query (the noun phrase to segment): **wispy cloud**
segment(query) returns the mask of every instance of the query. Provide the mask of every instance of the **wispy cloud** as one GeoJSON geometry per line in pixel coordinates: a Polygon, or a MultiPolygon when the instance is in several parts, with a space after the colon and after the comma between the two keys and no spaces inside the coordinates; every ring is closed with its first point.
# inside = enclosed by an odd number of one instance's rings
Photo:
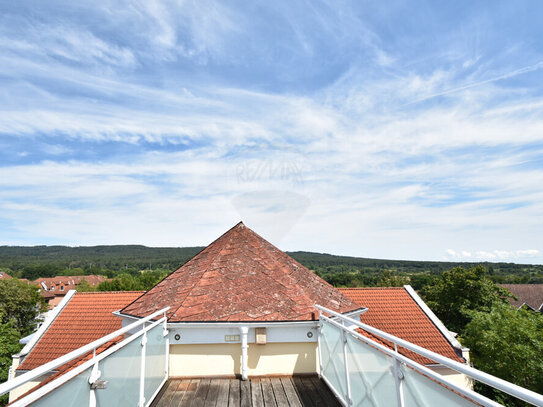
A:
{"type": "Polygon", "coordinates": [[[123,2],[33,5],[25,1],[0,5],[0,225],[0,243],[64,243],[77,244],[138,242],[153,245],[204,244],[241,217],[284,248],[314,250],[372,257],[420,259],[463,259],[543,262],[541,233],[543,206],[543,84],[543,53],[532,40],[540,34],[535,14],[502,2],[492,13],[469,2],[454,10],[409,5],[420,14],[406,18],[401,1],[384,6],[344,2],[275,3],[165,2],[127,0],[123,2]],[[506,38],[495,22],[505,15],[516,15],[525,27],[506,38]]]}
{"type": "Polygon", "coordinates": [[[527,249],[510,251],[506,250],[495,250],[489,251],[479,250],[472,253],[464,250],[460,251],[456,251],[451,249],[447,249],[446,253],[449,259],[455,261],[466,261],[470,262],[483,261],[497,262],[502,261],[520,260],[525,261],[531,258],[536,258],[540,256],[541,252],[535,249],[527,249]]]}

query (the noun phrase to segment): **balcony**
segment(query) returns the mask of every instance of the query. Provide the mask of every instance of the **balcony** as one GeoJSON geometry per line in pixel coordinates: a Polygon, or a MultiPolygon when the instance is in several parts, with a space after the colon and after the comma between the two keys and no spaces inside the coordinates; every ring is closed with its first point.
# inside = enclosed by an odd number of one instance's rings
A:
{"type": "Polygon", "coordinates": [[[17,407],[30,405],[35,407],[126,406],[256,406],[370,406],[374,407],[449,406],[499,406],[499,404],[465,387],[455,383],[399,353],[398,346],[407,349],[463,374],[512,395],[533,405],[543,406],[543,396],[474,369],[366,325],[356,320],[317,305],[320,326],[317,337],[319,367],[314,376],[276,377],[260,377],[247,380],[211,378],[187,378],[180,380],[169,376],[169,352],[168,325],[165,314],[167,308],[152,314],[83,347],[0,385],[0,394],[19,390],[20,395],[10,406],[17,407]],[[36,386],[31,386],[22,391],[21,386],[27,386],[51,371],[57,372],[36,386]]]}

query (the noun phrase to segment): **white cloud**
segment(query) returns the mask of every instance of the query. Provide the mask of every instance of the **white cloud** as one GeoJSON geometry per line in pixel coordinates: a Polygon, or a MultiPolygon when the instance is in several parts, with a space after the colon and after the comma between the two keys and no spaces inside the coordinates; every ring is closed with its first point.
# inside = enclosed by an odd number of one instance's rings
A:
{"type": "Polygon", "coordinates": [[[531,258],[536,258],[541,255],[541,251],[534,249],[512,250],[491,250],[493,251],[478,250],[473,254],[463,250],[459,252],[452,249],[447,249],[446,252],[448,260],[459,261],[478,261],[501,262],[506,262],[525,261],[531,258]]]}
{"type": "Polygon", "coordinates": [[[91,27],[61,15],[55,24],[31,21],[29,32],[4,24],[0,32],[0,74],[6,79],[0,88],[0,137],[19,140],[11,157],[21,156],[20,165],[0,166],[0,220],[10,224],[2,232],[15,242],[46,239],[83,244],[131,241],[173,245],[204,243],[240,217],[240,210],[258,226],[258,231],[276,238],[279,221],[271,215],[283,192],[289,203],[284,220],[292,226],[281,242],[289,249],[306,249],[364,256],[415,259],[441,258],[445,247],[447,259],[517,259],[543,262],[540,251],[502,249],[514,241],[516,247],[541,247],[543,222],[543,173],[539,160],[543,143],[543,117],[538,86],[511,86],[508,80],[541,75],[538,56],[494,67],[481,49],[460,53],[454,44],[439,43],[442,54],[428,53],[421,61],[407,59],[402,50],[383,43],[360,14],[341,12],[333,5],[281,9],[277,3],[266,5],[267,18],[217,3],[127,1],[120,7],[111,2],[82,9],[101,24],[91,27]],[[98,149],[107,142],[127,151],[96,153],[93,163],[77,150],[98,149]],[[263,172],[288,171],[296,167],[296,177],[262,176],[263,172]],[[302,77],[322,64],[334,66],[310,79],[302,77]],[[34,141],[42,142],[43,155],[34,160],[34,141]],[[245,206],[236,203],[240,196],[249,197],[245,206]],[[238,169],[254,175],[239,177],[238,169]]]}

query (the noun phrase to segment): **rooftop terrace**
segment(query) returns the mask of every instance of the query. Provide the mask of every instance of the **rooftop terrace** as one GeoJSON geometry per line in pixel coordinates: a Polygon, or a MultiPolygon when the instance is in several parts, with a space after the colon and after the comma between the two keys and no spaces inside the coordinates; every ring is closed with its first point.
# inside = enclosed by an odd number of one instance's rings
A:
{"type": "Polygon", "coordinates": [[[209,406],[240,407],[307,407],[320,406],[341,407],[339,403],[323,381],[315,375],[303,377],[287,377],[255,378],[245,381],[237,379],[172,379],[166,383],[163,390],[151,405],[151,407],[179,407],[200,406],[205,407],[209,406]]]}
{"type": "Polygon", "coordinates": [[[151,406],[318,406],[391,406],[406,407],[411,406],[470,407],[479,405],[495,407],[499,404],[467,388],[459,386],[420,364],[399,353],[396,349],[400,346],[458,371],[536,406],[543,406],[542,396],[415,345],[328,309],[316,305],[320,313],[318,336],[319,368],[316,373],[321,377],[265,378],[250,378],[244,381],[212,378],[176,380],[169,377],[168,360],[169,347],[168,338],[167,309],[163,309],[70,353],[0,385],[0,395],[12,390],[46,373],[60,368],[63,374],[53,377],[13,402],[11,406],[62,407],[151,406]],[[393,350],[356,331],[361,329],[394,344],[393,350]],[[102,346],[125,334],[124,340],[109,347],[102,346]],[[63,370],[61,366],[82,357],[81,361],[63,370]]]}

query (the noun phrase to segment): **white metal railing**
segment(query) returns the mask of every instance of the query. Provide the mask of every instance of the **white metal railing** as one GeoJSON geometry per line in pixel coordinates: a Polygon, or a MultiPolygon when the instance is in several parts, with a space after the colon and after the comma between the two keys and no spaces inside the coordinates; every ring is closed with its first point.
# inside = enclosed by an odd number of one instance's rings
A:
{"type": "Polygon", "coordinates": [[[116,331],[0,385],[0,396],[34,380],[77,358],[93,352],[93,356],[88,360],[22,398],[9,405],[15,407],[26,406],[33,403],[38,407],[58,406],[61,402],[64,407],[77,406],[117,405],[116,398],[127,397],[117,391],[122,387],[124,392],[134,398],[133,406],[144,407],[150,404],[168,377],[168,365],[169,345],[166,313],[170,307],[166,307],[128,325],[116,331]],[[95,354],[97,349],[114,339],[127,333],[133,334],[99,354],[95,354]],[[62,397],[62,401],[54,397],[55,393],[69,387],[70,396],[62,397]],[[161,315],[163,316],[155,322],[151,320],[161,315]],[[141,338],[139,345],[135,340],[141,338]]]}
{"type": "Polygon", "coordinates": [[[458,385],[430,369],[400,354],[397,349],[400,346],[474,379],[536,406],[543,406],[543,396],[458,362],[374,328],[359,321],[318,305],[314,305],[319,311],[321,325],[318,336],[318,345],[321,376],[344,406],[383,406],[396,405],[400,407],[414,405],[465,406],[480,405],[494,407],[501,405],[465,387],[458,385]],[[393,350],[355,331],[360,328],[390,342],[395,346],[393,350]],[[390,392],[390,388],[395,388],[395,392],[390,392]]]}

